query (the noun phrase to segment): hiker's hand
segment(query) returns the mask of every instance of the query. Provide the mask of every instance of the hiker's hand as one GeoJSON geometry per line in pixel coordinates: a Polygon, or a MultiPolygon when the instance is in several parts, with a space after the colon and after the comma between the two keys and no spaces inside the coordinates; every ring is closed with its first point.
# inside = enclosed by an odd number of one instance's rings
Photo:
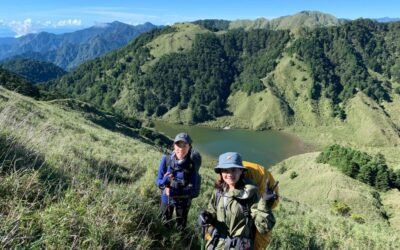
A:
{"type": "Polygon", "coordinates": [[[200,213],[198,220],[198,224],[201,226],[213,224],[214,218],[213,220],[212,214],[205,210],[202,210],[200,213]]]}
{"type": "Polygon", "coordinates": [[[265,192],[263,193],[262,197],[266,202],[267,200],[267,204],[272,205],[274,201],[278,198],[278,196],[275,190],[279,182],[278,181],[274,184],[272,188],[269,185],[269,180],[267,179],[265,192]]]}
{"type": "Polygon", "coordinates": [[[171,180],[172,180],[174,176],[173,175],[172,173],[168,172],[164,174],[164,178],[166,176],[171,180]]]}
{"type": "Polygon", "coordinates": [[[170,188],[169,187],[165,187],[164,191],[167,196],[170,196],[170,188]]]}
{"type": "Polygon", "coordinates": [[[172,173],[168,172],[164,174],[163,181],[165,186],[170,186],[170,184],[172,181],[174,177],[172,173]]]}

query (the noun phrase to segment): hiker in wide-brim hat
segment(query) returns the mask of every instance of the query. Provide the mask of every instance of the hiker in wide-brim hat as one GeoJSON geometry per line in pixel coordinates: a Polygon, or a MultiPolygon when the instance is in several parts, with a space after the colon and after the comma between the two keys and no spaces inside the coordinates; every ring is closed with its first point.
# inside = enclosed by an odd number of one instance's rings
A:
{"type": "Polygon", "coordinates": [[[244,177],[243,173],[247,170],[243,165],[241,155],[236,152],[227,152],[219,156],[218,164],[214,169],[218,175],[215,185],[215,191],[212,195],[207,210],[201,211],[198,222],[202,226],[208,226],[207,230],[210,236],[206,245],[206,249],[254,249],[254,226],[261,233],[271,231],[276,222],[271,210],[270,203],[266,200],[259,197],[257,188],[254,183],[244,177]]]}

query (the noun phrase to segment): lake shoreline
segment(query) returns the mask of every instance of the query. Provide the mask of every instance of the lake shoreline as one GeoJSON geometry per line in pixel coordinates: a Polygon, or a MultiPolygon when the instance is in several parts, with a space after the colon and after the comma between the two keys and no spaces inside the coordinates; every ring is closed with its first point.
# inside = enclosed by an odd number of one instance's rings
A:
{"type": "Polygon", "coordinates": [[[201,153],[215,159],[220,153],[228,151],[236,151],[242,153],[244,158],[269,167],[278,163],[292,156],[315,151],[316,146],[304,142],[302,138],[293,133],[288,132],[284,130],[255,130],[243,128],[237,128],[231,127],[228,129],[222,127],[205,126],[205,124],[187,125],[166,122],[161,120],[154,120],[154,128],[158,131],[163,133],[169,137],[173,138],[175,134],[183,131],[188,133],[192,136],[194,143],[194,147],[198,149],[201,153]]]}

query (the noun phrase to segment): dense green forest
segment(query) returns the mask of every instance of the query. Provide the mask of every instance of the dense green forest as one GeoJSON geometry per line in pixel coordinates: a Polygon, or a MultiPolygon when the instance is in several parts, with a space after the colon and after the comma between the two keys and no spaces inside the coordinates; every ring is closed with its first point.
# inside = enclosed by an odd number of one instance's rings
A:
{"type": "Polygon", "coordinates": [[[400,49],[399,45],[392,40],[398,31],[399,23],[382,24],[366,19],[361,19],[337,27],[316,29],[311,31],[303,30],[298,39],[294,43],[290,51],[297,54],[310,65],[312,75],[314,82],[314,86],[310,94],[311,99],[319,99],[322,94],[337,102],[345,101],[354,96],[357,91],[362,91],[375,100],[389,100],[388,89],[390,89],[390,83],[386,81],[384,82],[375,79],[369,74],[368,69],[384,75],[389,79],[399,81],[399,74],[396,70],[399,66],[398,52],[400,49]]]}
{"type": "Polygon", "coordinates": [[[0,69],[0,86],[2,86],[10,90],[12,90],[22,94],[25,95],[33,97],[38,97],[40,96],[39,89],[35,86],[34,86],[28,81],[8,71],[1,68],[0,69]]]}
{"type": "Polygon", "coordinates": [[[145,111],[149,115],[161,116],[168,110],[178,105],[183,109],[190,107],[193,111],[192,121],[199,122],[214,118],[224,114],[226,100],[230,93],[229,89],[240,89],[249,93],[264,89],[260,78],[272,70],[277,59],[289,38],[288,32],[273,32],[265,30],[256,30],[248,32],[241,30],[233,30],[219,37],[215,34],[209,33],[197,36],[192,49],[185,53],[178,53],[170,54],[161,58],[138,83],[138,93],[142,93],[136,103],[136,110],[145,111]],[[246,60],[239,60],[246,53],[246,60]]]}
{"type": "Polygon", "coordinates": [[[176,105],[183,109],[189,106],[193,109],[193,122],[199,122],[219,116],[224,114],[226,100],[232,90],[239,89],[249,93],[264,89],[260,78],[272,70],[286,43],[289,39],[289,31],[281,31],[255,30],[247,32],[241,29],[230,31],[222,36],[211,34],[198,35],[191,50],[187,52],[169,54],[163,57],[145,73],[139,68],[151,56],[144,44],[157,34],[173,32],[173,28],[167,28],[161,31],[157,30],[140,37],[127,49],[135,54],[125,59],[125,64],[112,64],[122,55],[123,51],[111,55],[105,60],[99,59],[84,65],[65,77],[58,81],[47,83],[49,89],[65,93],[70,93],[74,96],[96,104],[107,110],[112,110],[112,105],[117,101],[122,90],[123,77],[129,74],[131,81],[128,85],[135,90],[134,103],[134,108],[139,111],[146,111],[147,115],[161,115],[176,105]],[[105,70],[115,65],[111,77],[101,72],[105,70]],[[99,76],[104,80],[96,80],[99,76]],[[246,55],[246,60],[240,59],[246,55]]]}
{"type": "Polygon", "coordinates": [[[58,80],[46,83],[47,88],[94,104],[103,109],[119,113],[129,116],[136,112],[151,116],[161,116],[176,106],[182,110],[188,108],[192,110],[191,121],[196,123],[212,119],[227,114],[226,107],[227,98],[237,91],[245,91],[248,95],[264,90],[266,86],[261,79],[274,71],[278,61],[286,53],[307,65],[313,83],[308,92],[309,98],[317,102],[323,97],[332,100],[335,116],[346,119],[341,103],[345,103],[360,90],[376,101],[390,101],[390,93],[392,89],[392,82],[400,79],[400,67],[398,33],[399,23],[379,23],[366,19],[361,19],[338,26],[313,29],[303,28],[294,33],[287,30],[275,31],[264,29],[226,29],[227,24],[221,20],[195,21],[209,31],[198,35],[193,39],[191,49],[183,49],[155,58],[151,53],[151,48],[146,44],[162,35],[178,32],[173,26],[154,30],[139,37],[125,48],[85,64],[58,80]],[[372,72],[382,75],[379,79],[372,72]],[[210,32],[223,29],[223,32],[210,32]]]}
{"type": "Polygon", "coordinates": [[[26,59],[14,59],[10,60],[7,60],[0,63],[0,67],[2,67],[32,82],[36,83],[40,82],[44,82],[60,77],[66,73],[68,73],[61,68],[51,63],[26,59]]]}
{"type": "Polygon", "coordinates": [[[45,87],[51,91],[69,95],[92,103],[105,110],[114,111],[112,106],[117,100],[124,87],[131,88],[134,81],[138,81],[139,77],[142,73],[140,68],[150,56],[149,51],[144,45],[150,41],[156,36],[164,33],[173,32],[173,28],[168,27],[164,29],[155,29],[140,36],[124,49],[118,51],[107,55],[103,58],[98,58],[83,64],[71,73],[56,81],[49,81],[45,87]],[[115,63],[123,58],[124,63],[115,63]]]}

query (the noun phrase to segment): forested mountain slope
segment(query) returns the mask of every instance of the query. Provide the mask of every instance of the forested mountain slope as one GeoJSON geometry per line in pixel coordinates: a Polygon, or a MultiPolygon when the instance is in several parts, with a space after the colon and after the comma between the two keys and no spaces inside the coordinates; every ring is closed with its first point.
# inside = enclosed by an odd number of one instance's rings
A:
{"type": "Polygon", "coordinates": [[[222,120],[220,124],[258,129],[273,128],[283,128],[296,125],[317,127],[332,124],[347,126],[352,121],[351,102],[361,92],[377,106],[371,112],[379,111],[386,121],[385,127],[391,138],[383,143],[399,144],[399,129],[394,106],[398,107],[398,96],[400,92],[398,70],[400,66],[398,23],[378,23],[374,21],[361,19],[338,26],[309,29],[305,28],[292,32],[285,30],[274,31],[266,29],[235,29],[214,32],[196,24],[181,24],[153,31],[143,35],[121,50],[81,66],[75,71],[56,81],[47,83],[48,89],[61,92],[95,104],[103,109],[123,114],[159,117],[173,121],[196,123],[217,119],[222,120]]]}
{"type": "Polygon", "coordinates": [[[63,69],[51,63],[47,62],[37,61],[29,59],[12,59],[8,60],[0,62],[0,67],[4,68],[30,81],[35,83],[40,82],[44,82],[60,77],[67,73],[63,69]]]}
{"type": "Polygon", "coordinates": [[[22,94],[33,97],[38,97],[40,96],[39,89],[30,82],[27,80],[10,72],[7,70],[0,68],[0,86],[10,90],[15,91],[22,94]]]}

